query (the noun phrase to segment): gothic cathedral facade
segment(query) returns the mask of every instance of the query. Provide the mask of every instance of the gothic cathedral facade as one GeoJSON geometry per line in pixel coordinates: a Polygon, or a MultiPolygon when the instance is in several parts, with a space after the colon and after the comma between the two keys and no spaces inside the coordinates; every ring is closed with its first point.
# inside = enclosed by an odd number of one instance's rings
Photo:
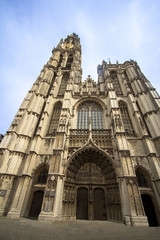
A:
{"type": "Polygon", "coordinates": [[[98,67],[98,82],[93,81],[90,76],[82,83],[81,54],[80,39],[75,33],[60,41],[57,47],[53,49],[52,55],[25,98],[1,143],[0,150],[0,215],[12,218],[27,217],[36,218],[41,221],[55,221],[80,219],[93,220],[102,220],[120,222],[133,226],[160,226],[160,98],[156,91],[143,74],[135,61],[131,60],[123,63],[112,64],[104,61],[98,67]]]}

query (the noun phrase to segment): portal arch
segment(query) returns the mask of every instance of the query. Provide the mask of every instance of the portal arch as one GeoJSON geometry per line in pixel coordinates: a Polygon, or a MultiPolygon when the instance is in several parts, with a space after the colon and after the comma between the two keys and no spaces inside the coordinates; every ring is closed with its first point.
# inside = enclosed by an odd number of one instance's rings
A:
{"type": "Polygon", "coordinates": [[[73,107],[73,109],[77,110],[77,109],[79,106],[80,105],[83,103],[87,102],[88,101],[92,101],[98,104],[99,104],[99,105],[103,110],[104,111],[106,107],[105,103],[100,99],[97,97],[82,97],[81,99],[77,101],[73,107]]]}
{"type": "Polygon", "coordinates": [[[148,219],[149,226],[157,226],[159,225],[157,216],[156,211],[157,213],[157,208],[155,199],[154,192],[152,187],[151,178],[149,174],[146,169],[140,166],[141,167],[137,167],[135,170],[136,175],[139,189],[141,197],[141,198],[143,205],[144,211],[148,219]]]}
{"type": "Polygon", "coordinates": [[[76,152],[70,159],[66,169],[65,176],[64,188],[63,203],[63,207],[64,215],[68,218],[81,218],[83,216],[88,216],[88,220],[95,220],[93,219],[106,220],[121,221],[121,208],[119,192],[119,187],[117,179],[117,176],[113,162],[103,151],[99,151],[96,147],[86,146],[86,147],[76,152]],[[101,206],[101,214],[98,216],[97,209],[98,204],[102,205],[101,206]],[[87,212],[81,212],[82,205],[84,205],[87,212]],[[84,196],[80,196],[82,191],[84,196]],[[86,190],[78,190],[84,188],[86,190]]]}
{"type": "Polygon", "coordinates": [[[36,168],[33,173],[32,188],[31,186],[29,201],[28,200],[27,216],[30,217],[34,218],[38,218],[38,217],[40,213],[43,201],[44,194],[47,182],[48,172],[49,167],[48,164],[42,164],[36,168]]]}

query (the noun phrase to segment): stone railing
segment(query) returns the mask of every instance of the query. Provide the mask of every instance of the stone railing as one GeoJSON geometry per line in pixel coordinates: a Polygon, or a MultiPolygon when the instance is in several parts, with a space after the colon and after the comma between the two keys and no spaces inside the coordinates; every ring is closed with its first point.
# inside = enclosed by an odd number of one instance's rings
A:
{"type": "Polygon", "coordinates": [[[70,135],[89,135],[89,130],[87,129],[71,129],[70,131],[70,135]]]}
{"type": "MultiPolygon", "coordinates": [[[[87,129],[71,129],[70,131],[70,135],[89,135],[89,130],[87,129]]],[[[105,135],[110,136],[111,134],[111,130],[101,129],[96,129],[92,130],[92,135],[105,135]]]]}
{"type": "Polygon", "coordinates": [[[98,130],[99,129],[95,130],[92,130],[92,135],[109,135],[107,136],[111,135],[111,130],[102,129],[98,130]]]}
{"type": "MultiPolygon", "coordinates": [[[[112,147],[112,141],[111,130],[95,129],[97,130],[92,130],[92,138],[93,140],[97,145],[98,146],[102,148],[107,148],[111,149],[112,147]]],[[[76,148],[77,146],[77,148],[85,144],[88,140],[89,134],[89,130],[87,129],[72,129],[70,130],[69,143],[69,147],[76,148]]]]}

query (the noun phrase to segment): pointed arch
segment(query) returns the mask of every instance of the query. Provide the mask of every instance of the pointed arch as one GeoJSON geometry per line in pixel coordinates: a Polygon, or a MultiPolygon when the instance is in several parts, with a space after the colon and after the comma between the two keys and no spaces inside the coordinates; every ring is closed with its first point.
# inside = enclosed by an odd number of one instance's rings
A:
{"type": "Polygon", "coordinates": [[[66,167],[64,184],[63,207],[65,217],[70,216],[82,219],[95,220],[97,219],[102,220],[110,220],[121,221],[122,219],[120,198],[118,182],[116,168],[114,163],[110,156],[105,152],[97,147],[91,139],[89,139],[88,143],[82,148],[75,152],[70,158],[66,167]],[[86,189],[86,193],[80,190],[82,187],[86,189]],[[68,208],[72,210],[68,213],[68,208]],[[100,193],[97,196],[97,192],[100,193]],[[100,209],[98,214],[98,208],[100,209]]]}
{"type": "Polygon", "coordinates": [[[63,55],[61,54],[60,53],[60,57],[57,67],[58,69],[60,67],[63,59],[63,55]]]}
{"type": "Polygon", "coordinates": [[[68,57],[66,65],[67,70],[70,70],[71,68],[71,67],[73,60],[73,55],[71,53],[68,57]]]}
{"type": "MultiPolygon", "coordinates": [[[[75,159],[79,159],[77,158],[83,154],[83,153],[87,151],[91,151],[92,153],[96,153],[100,155],[98,156],[102,156],[103,159],[106,159],[106,164],[108,161],[108,166],[111,166],[116,172],[116,168],[114,160],[110,156],[109,154],[100,148],[95,144],[91,138],[90,138],[86,144],[81,148],[79,149],[74,153],[70,157],[66,166],[66,174],[68,170],[74,163],[75,159]]],[[[79,161],[78,166],[80,163],[79,161]]]]}
{"type": "Polygon", "coordinates": [[[26,211],[26,216],[37,218],[38,218],[39,215],[41,211],[44,195],[45,189],[46,187],[48,174],[49,168],[48,164],[42,163],[44,164],[40,164],[36,169],[35,168],[32,174],[33,176],[32,187],[30,190],[30,194],[28,201],[28,205],[26,211]]]}
{"type": "Polygon", "coordinates": [[[135,173],[136,171],[137,180],[139,188],[140,187],[149,187],[150,189],[151,185],[150,187],[150,182],[149,175],[141,168],[136,168],[135,173]]]}
{"type": "Polygon", "coordinates": [[[60,101],[58,101],[58,102],[54,104],[52,116],[50,124],[48,131],[48,135],[52,135],[56,133],[58,126],[61,113],[62,106],[62,102],[60,101]]]}
{"type": "Polygon", "coordinates": [[[89,100],[84,102],[83,102],[78,106],[77,111],[77,129],[88,129],[89,127],[89,117],[91,117],[91,121],[92,129],[103,129],[103,110],[101,106],[96,102],[94,101],[89,100]]]}
{"type": "Polygon", "coordinates": [[[134,132],[131,120],[129,114],[127,105],[124,101],[120,100],[118,104],[119,104],[119,106],[120,110],[123,123],[125,131],[127,134],[133,134],[134,132]]]}
{"type": "Polygon", "coordinates": [[[35,169],[34,168],[33,175],[33,185],[38,184],[46,184],[47,180],[48,172],[49,168],[48,164],[44,164],[44,163],[40,165],[35,169]]]}
{"type": "Polygon", "coordinates": [[[74,182],[79,169],[86,163],[95,163],[101,170],[106,178],[107,183],[111,179],[113,179],[116,184],[116,174],[114,166],[108,157],[103,154],[103,153],[96,150],[96,148],[92,147],[87,147],[82,151],[80,152],[70,159],[67,169],[66,174],[66,180],[68,180],[68,179],[72,182],[74,182]]]}
{"type": "Polygon", "coordinates": [[[157,207],[156,200],[154,192],[154,188],[152,188],[151,179],[150,175],[146,169],[141,166],[139,166],[135,169],[138,185],[140,191],[142,203],[143,203],[144,211],[148,219],[149,226],[158,226],[159,224],[157,211],[157,207]]]}
{"type": "Polygon", "coordinates": [[[63,97],[66,89],[67,88],[67,84],[69,79],[69,72],[64,72],[62,77],[61,84],[59,90],[58,96],[61,97],[63,97]]]}
{"type": "Polygon", "coordinates": [[[83,103],[87,102],[88,101],[92,101],[97,103],[103,110],[103,112],[106,108],[106,105],[104,103],[100,98],[96,97],[81,97],[75,104],[73,108],[77,110],[79,106],[83,103]]]}

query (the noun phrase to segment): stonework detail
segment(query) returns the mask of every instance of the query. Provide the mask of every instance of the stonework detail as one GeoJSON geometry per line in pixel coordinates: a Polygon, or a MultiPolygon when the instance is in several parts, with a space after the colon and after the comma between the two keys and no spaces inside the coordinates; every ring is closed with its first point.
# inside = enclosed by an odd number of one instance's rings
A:
{"type": "Polygon", "coordinates": [[[137,226],[160,226],[160,97],[141,71],[137,63],[132,60],[121,63],[112,64],[104,61],[98,67],[98,82],[94,81],[89,74],[83,83],[82,81],[81,54],[80,38],[74,33],[61,40],[58,45],[53,49],[51,57],[43,69],[22,103],[9,129],[1,140],[0,151],[0,214],[11,218],[32,217],[42,221],[51,221],[83,219],[88,220],[100,220],[122,222],[128,225],[137,226]]]}

